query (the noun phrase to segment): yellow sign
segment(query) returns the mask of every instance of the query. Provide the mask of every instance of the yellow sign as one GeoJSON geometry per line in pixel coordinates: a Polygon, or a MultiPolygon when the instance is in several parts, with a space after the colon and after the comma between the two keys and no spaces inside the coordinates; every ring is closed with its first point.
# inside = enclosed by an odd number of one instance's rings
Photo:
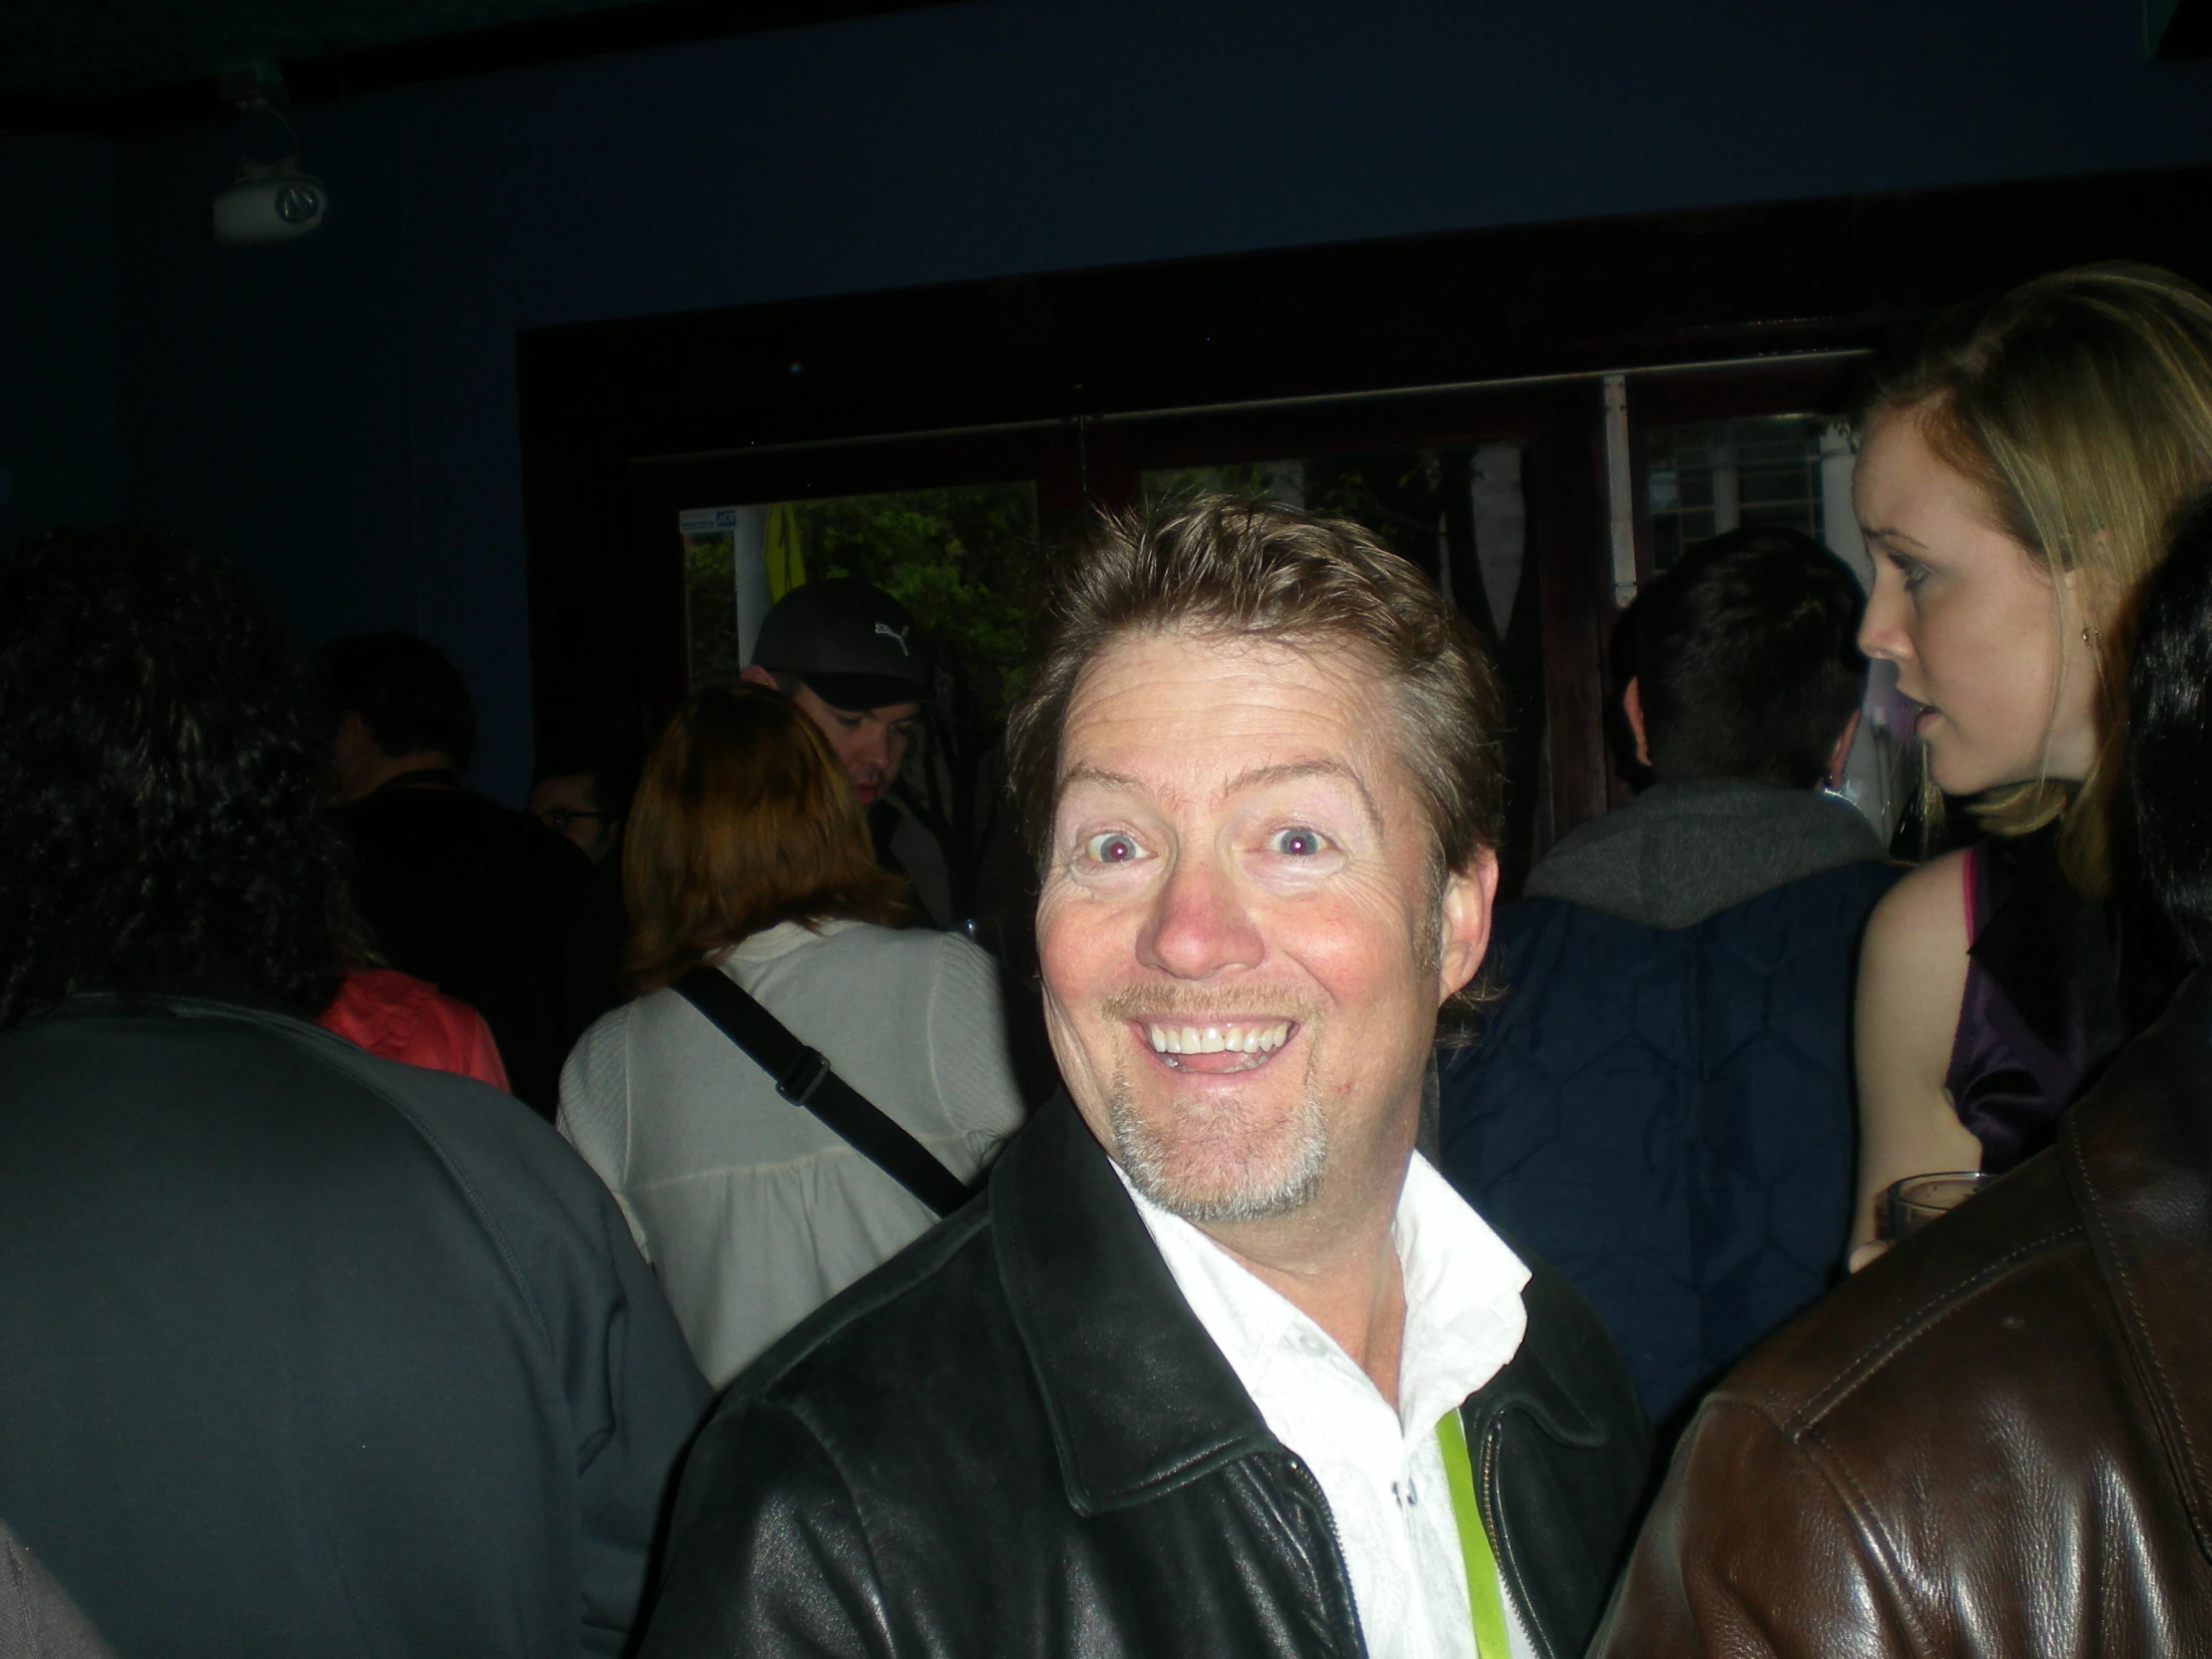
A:
{"type": "Polygon", "coordinates": [[[789,591],[805,584],[807,579],[797,517],[793,507],[787,504],[768,507],[766,517],[764,554],[771,602],[781,600],[789,591]]]}

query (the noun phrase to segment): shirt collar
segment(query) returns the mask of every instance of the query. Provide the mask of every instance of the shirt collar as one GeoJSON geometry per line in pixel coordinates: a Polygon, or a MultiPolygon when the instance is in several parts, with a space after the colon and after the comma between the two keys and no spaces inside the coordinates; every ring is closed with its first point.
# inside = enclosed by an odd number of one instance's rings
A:
{"type": "Polygon", "coordinates": [[[1400,1413],[1409,1426],[1423,1432],[1497,1375],[1516,1355],[1526,1332],[1527,1316],[1521,1295],[1531,1276],[1527,1267],[1436,1170],[1417,1153],[1411,1159],[1393,1225],[1408,1311],[1399,1382],[1400,1413]]]}
{"type": "Polygon", "coordinates": [[[786,920],[749,935],[728,950],[724,959],[751,964],[761,963],[791,952],[816,939],[830,937],[862,924],[851,918],[819,918],[812,924],[798,920],[786,920]]]}
{"type": "MultiPolygon", "coordinates": [[[[1516,1354],[1526,1330],[1526,1313],[1520,1297],[1529,1270],[1434,1169],[1416,1153],[1410,1160],[1391,1225],[1407,1308],[1399,1371],[1398,1415],[1408,1434],[1426,1434],[1438,1418],[1489,1382],[1516,1354]]],[[[1314,1321],[1239,1264],[1201,1229],[1166,1210],[1138,1191],[1116,1163],[1115,1168],[1192,1312],[1248,1386],[1270,1375],[1296,1347],[1317,1338],[1343,1354],[1314,1321]]]]}

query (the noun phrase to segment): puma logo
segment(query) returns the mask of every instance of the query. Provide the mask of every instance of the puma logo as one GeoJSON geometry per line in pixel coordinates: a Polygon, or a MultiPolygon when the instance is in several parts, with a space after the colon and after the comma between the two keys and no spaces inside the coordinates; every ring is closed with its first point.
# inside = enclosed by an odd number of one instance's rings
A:
{"type": "Polygon", "coordinates": [[[911,632],[911,626],[905,629],[894,629],[888,624],[880,621],[874,624],[874,634],[890,638],[899,644],[902,654],[910,657],[910,648],[906,636],[911,632]]]}

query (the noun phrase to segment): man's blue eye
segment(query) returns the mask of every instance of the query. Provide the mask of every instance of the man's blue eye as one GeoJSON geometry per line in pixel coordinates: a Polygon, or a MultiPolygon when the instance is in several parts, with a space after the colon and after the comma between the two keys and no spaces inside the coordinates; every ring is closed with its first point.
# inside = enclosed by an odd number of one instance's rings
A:
{"type": "Polygon", "coordinates": [[[1108,832],[1091,837],[1086,846],[1088,856],[1094,862],[1111,865],[1128,863],[1141,855],[1141,850],[1131,837],[1123,833],[1108,832]]]}
{"type": "Polygon", "coordinates": [[[1317,854],[1328,846],[1328,840],[1318,832],[1307,829],[1286,829],[1277,832],[1273,839],[1274,850],[1285,854],[1302,857],[1317,854]]]}

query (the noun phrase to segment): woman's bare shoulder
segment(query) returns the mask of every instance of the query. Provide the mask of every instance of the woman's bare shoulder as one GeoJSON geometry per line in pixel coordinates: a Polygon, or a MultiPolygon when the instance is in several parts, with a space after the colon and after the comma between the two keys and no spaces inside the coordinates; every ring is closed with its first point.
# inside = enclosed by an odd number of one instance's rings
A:
{"type": "Polygon", "coordinates": [[[1962,849],[1943,854],[1907,872],[1879,901],[1867,925],[1867,950],[1870,961],[1893,950],[1964,955],[1968,942],[1964,885],[1967,873],[1968,850],[1962,849]]]}

